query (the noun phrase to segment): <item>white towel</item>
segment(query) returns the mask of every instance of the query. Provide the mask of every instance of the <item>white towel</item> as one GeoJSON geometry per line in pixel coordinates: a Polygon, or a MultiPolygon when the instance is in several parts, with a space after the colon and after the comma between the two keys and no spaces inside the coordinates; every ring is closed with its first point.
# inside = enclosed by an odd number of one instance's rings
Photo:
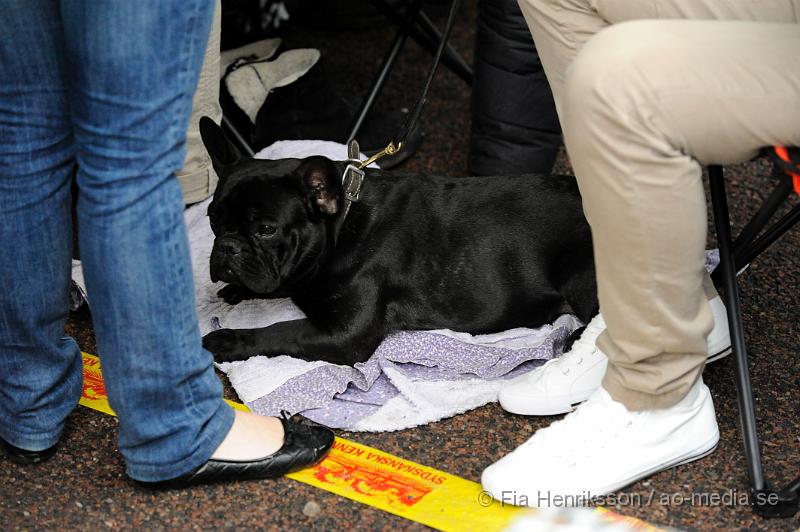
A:
{"type": "MultiPolygon", "coordinates": [[[[368,361],[353,367],[305,361],[283,356],[272,358],[256,356],[246,361],[220,364],[240,397],[253,411],[273,416],[283,410],[298,412],[327,426],[357,431],[392,431],[432,422],[495,401],[504,380],[530,370],[559,353],[564,340],[580,323],[576,318],[564,315],[551,324],[537,329],[516,329],[495,334],[477,336],[449,331],[420,331],[396,333],[387,337],[368,361]]],[[[216,295],[222,284],[210,283],[209,260],[214,238],[206,215],[209,200],[187,209],[185,216],[192,256],[200,331],[205,334],[217,328],[245,328],[264,327],[276,322],[304,318],[303,314],[289,299],[248,300],[231,307],[216,295]]],[[[261,159],[300,158],[312,155],[324,155],[337,161],[347,158],[346,145],[324,141],[280,141],[256,154],[261,159]]],[[[73,279],[82,285],[82,274],[78,262],[73,269],[73,279]]]]}

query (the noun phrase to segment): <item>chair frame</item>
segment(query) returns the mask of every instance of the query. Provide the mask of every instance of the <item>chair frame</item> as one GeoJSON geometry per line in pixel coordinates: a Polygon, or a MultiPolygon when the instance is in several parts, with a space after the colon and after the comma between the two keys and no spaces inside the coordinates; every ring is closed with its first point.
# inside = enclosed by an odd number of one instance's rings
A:
{"type": "Polygon", "coordinates": [[[765,517],[792,517],[800,508],[800,475],[782,489],[773,489],[765,478],[757,429],[755,408],[748,364],[748,360],[741,315],[741,309],[736,275],[774,242],[800,221],[800,204],[796,206],[769,227],[767,225],[792,192],[792,177],[781,170],[776,170],[774,176],[780,181],[736,239],[732,239],[723,171],[722,166],[708,166],[711,197],[721,262],[712,277],[718,287],[722,289],[728,317],[735,367],[736,386],[745,453],[752,492],[752,502],[755,513],[765,517]]]}
{"type": "MultiPolygon", "coordinates": [[[[395,37],[386,52],[369,90],[363,99],[361,106],[348,134],[348,142],[356,137],[406,42],[409,37],[434,56],[444,36],[436,27],[422,8],[422,0],[409,0],[396,6],[384,0],[369,0],[388,19],[398,27],[395,37]]],[[[448,42],[445,47],[441,60],[442,64],[464,81],[470,87],[473,80],[473,70],[448,42]]]]}
{"type": "MultiPolygon", "coordinates": [[[[438,47],[444,37],[422,8],[422,0],[409,0],[397,5],[392,4],[385,0],[369,0],[391,23],[398,27],[395,37],[386,52],[369,90],[362,100],[359,110],[350,128],[348,142],[356,137],[380,92],[400,53],[409,37],[434,56],[438,47]]],[[[448,42],[445,47],[441,60],[442,64],[471,87],[473,80],[473,70],[448,42]]],[[[228,119],[223,115],[222,126],[249,157],[254,155],[254,151],[247,141],[228,119]]]]}

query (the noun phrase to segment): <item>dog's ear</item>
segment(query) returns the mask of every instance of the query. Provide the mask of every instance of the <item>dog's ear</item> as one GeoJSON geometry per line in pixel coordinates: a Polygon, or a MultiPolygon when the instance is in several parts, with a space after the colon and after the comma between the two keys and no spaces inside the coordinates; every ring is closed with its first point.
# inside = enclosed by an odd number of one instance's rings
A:
{"type": "Polygon", "coordinates": [[[339,176],[336,167],[332,161],[322,156],[313,156],[304,160],[296,170],[296,174],[302,181],[312,207],[321,213],[328,215],[332,215],[339,211],[339,198],[342,190],[339,176]]]}
{"type": "Polygon", "coordinates": [[[202,140],[211,158],[214,169],[220,179],[223,180],[223,168],[234,163],[243,157],[238,149],[228,140],[222,128],[218,125],[209,117],[204,116],[200,119],[199,128],[202,140]]]}

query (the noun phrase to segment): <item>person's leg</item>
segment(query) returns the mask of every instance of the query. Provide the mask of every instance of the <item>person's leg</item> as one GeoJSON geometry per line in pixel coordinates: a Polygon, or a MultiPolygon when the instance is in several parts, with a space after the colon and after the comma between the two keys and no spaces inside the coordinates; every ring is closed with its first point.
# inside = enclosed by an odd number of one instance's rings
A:
{"type": "Polygon", "coordinates": [[[66,39],[65,50],[70,75],[68,83],[77,150],[79,242],[98,346],[111,405],[119,417],[119,448],[126,461],[128,475],[139,481],[159,481],[175,478],[202,465],[220,444],[233,423],[234,413],[223,401],[221,385],[214,372],[211,355],[201,347],[195,307],[193,282],[180,188],[174,174],[184,159],[186,128],[213,12],[214,0],[142,0],[135,2],[98,3],[91,0],[63,0],[62,9],[66,39]]]}
{"type": "Polygon", "coordinates": [[[520,7],[529,27],[553,94],[559,118],[562,114],[562,95],[567,71],[575,57],[589,39],[613,23],[629,19],[655,17],[655,2],[627,2],[627,8],[623,14],[619,14],[617,20],[610,20],[598,11],[595,0],[519,0],[520,7]]]}
{"type": "Polygon", "coordinates": [[[589,42],[572,65],[566,81],[562,119],[565,126],[565,139],[581,189],[586,215],[592,225],[601,309],[609,328],[597,342],[610,361],[603,385],[615,399],[634,410],[667,407],[681,399],[699,375],[706,357],[705,338],[714,323],[703,293],[704,251],[707,224],[701,165],[734,163],[749,159],[764,145],[800,143],[800,102],[796,90],[800,82],[800,27],[788,12],[786,24],[742,22],[667,21],[627,23],[608,29],[589,42]]]}
{"type": "Polygon", "coordinates": [[[565,139],[581,187],[587,216],[592,224],[601,304],[609,328],[597,343],[610,357],[603,388],[572,414],[534,435],[526,444],[484,471],[484,486],[502,499],[504,492],[606,493],[660,470],[710,453],[718,437],[711,398],[699,377],[705,357],[705,336],[713,322],[704,298],[702,268],[706,229],[701,164],[744,162],[762,146],[800,143],[800,101],[796,89],[800,84],[800,25],[753,22],[652,20],[615,25],[590,40],[569,67],[562,104],[565,139]],[[537,471],[536,479],[519,475],[520,470],[537,471]]]}
{"type": "Polygon", "coordinates": [[[516,0],[481,0],[478,4],[474,59],[473,63],[474,79],[471,98],[471,126],[468,159],[469,171],[476,175],[490,175],[536,173],[550,174],[562,143],[560,128],[551,92],[530,33],[516,0]]]}
{"type": "Polygon", "coordinates": [[[220,10],[220,0],[216,0],[213,21],[197,86],[193,99],[192,112],[188,126],[186,143],[187,151],[183,166],[177,173],[185,205],[202,201],[214,193],[218,180],[209,156],[201,140],[199,130],[199,119],[206,115],[219,124],[223,118],[219,100],[220,74],[220,39],[221,31],[220,10]]]}
{"type": "Polygon", "coordinates": [[[64,90],[63,35],[57,2],[50,0],[27,0],[23,2],[2,2],[0,22],[0,201],[0,438],[20,449],[39,451],[49,448],[58,441],[67,416],[77,403],[82,385],[81,358],[77,344],[65,335],[64,328],[69,306],[68,299],[72,245],[70,206],[70,187],[73,158],[73,142],[64,90]]]}
{"type": "MultiPolygon", "coordinates": [[[[554,93],[562,126],[565,119],[564,98],[564,81],[574,67],[574,59],[593,36],[616,23],[645,18],[690,19],[755,20],[769,22],[792,21],[797,15],[797,3],[780,0],[770,0],[757,3],[683,0],[665,0],[657,2],[636,2],[629,0],[520,0],[554,93]]],[[[547,415],[568,412],[574,404],[585,400],[599,387],[606,372],[607,357],[603,350],[597,348],[598,334],[602,345],[607,336],[604,317],[598,314],[576,344],[561,357],[504,386],[500,393],[500,404],[510,412],[532,415],[547,415]]],[[[707,274],[703,274],[702,284],[708,304],[703,304],[713,317],[713,328],[706,338],[707,361],[717,360],[730,353],[730,342],[725,308],[707,274]]],[[[609,57],[609,63],[597,67],[610,71],[619,66],[619,58],[609,57]]],[[[601,310],[608,304],[600,299],[601,310]]],[[[644,341],[647,336],[643,332],[639,337],[644,341]]],[[[636,323],[627,323],[627,327],[636,327],[636,323]]],[[[617,352],[609,348],[611,357],[617,352]]],[[[674,259],[679,262],[690,257],[674,259]]],[[[700,264],[695,262],[694,267],[699,268],[700,264]]]]}
{"type": "Polygon", "coordinates": [[[571,64],[588,40],[610,25],[632,20],[655,19],[752,20],[775,22],[790,21],[797,14],[792,0],[768,0],[757,2],[732,2],[724,0],[660,0],[656,1],[618,0],[518,0],[533,37],[540,58],[552,90],[559,116],[563,120],[561,104],[564,82],[571,64]]]}

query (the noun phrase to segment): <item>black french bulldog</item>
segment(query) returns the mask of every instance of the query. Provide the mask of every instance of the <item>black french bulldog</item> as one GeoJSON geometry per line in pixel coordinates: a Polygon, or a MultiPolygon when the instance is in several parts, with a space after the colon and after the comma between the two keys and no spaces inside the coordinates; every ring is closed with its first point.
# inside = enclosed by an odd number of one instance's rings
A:
{"type": "Polygon", "coordinates": [[[242,360],[255,355],[283,355],[349,365],[367,360],[384,337],[393,331],[447,328],[472,333],[490,333],[522,326],[535,327],[553,321],[559,314],[570,310],[586,323],[598,310],[591,238],[574,178],[567,176],[465,177],[460,178],[400,175],[369,169],[359,198],[346,213],[342,177],[346,164],[319,157],[270,161],[242,157],[213,120],[202,118],[200,132],[220,180],[208,213],[215,236],[210,269],[212,280],[230,283],[218,293],[231,305],[248,298],[291,297],[308,318],[279,323],[261,329],[219,330],[204,336],[203,343],[218,361],[242,360]]]}

